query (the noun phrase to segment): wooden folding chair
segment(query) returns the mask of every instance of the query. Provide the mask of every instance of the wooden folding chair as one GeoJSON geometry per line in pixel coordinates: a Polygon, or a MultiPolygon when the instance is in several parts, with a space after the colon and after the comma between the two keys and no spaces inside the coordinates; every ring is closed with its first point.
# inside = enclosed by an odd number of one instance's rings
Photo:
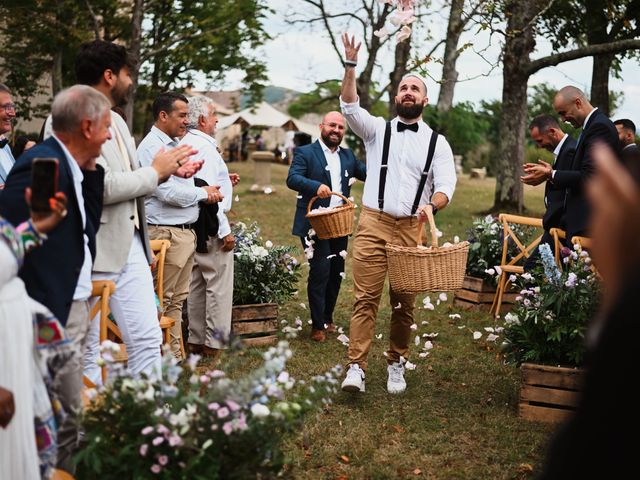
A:
{"type": "Polygon", "coordinates": [[[590,237],[577,236],[573,236],[571,239],[572,244],[576,244],[580,245],[582,249],[589,250],[591,249],[592,242],[590,237]]]}
{"type": "Polygon", "coordinates": [[[560,257],[560,253],[563,245],[561,240],[566,240],[566,232],[559,228],[551,228],[550,233],[554,240],[554,256],[557,264],[560,269],[562,269],[562,262],[560,257]]]}
{"type": "Polygon", "coordinates": [[[526,245],[523,242],[512,229],[510,224],[514,224],[542,228],[542,219],[508,214],[499,214],[499,220],[503,226],[503,247],[500,267],[502,271],[498,282],[498,286],[490,312],[494,315],[499,315],[504,293],[509,282],[509,273],[522,274],[524,271],[524,262],[538,245],[542,237],[542,234],[526,245]],[[513,258],[508,259],[509,243],[511,241],[517,246],[518,252],[513,258]]]}
{"type": "MultiPolygon", "coordinates": [[[[89,318],[91,322],[99,313],[100,317],[99,345],[107,339],[109,330],[116,331],[121,336],[119,329],[109,318],[110,311],[109,302],[110,296],[116,291],[116,286],[114,282],[109,280],[100,280],[98,281],[92,281],[92,292],[91,297],[97,298],[97,300],[90,310],[89,318]]],[[[89,388],[93,388],[96,386],[85,376],[83,380],[84,385],[89,388]]],[[[106,366],[102,366],[101,369],[102,382],[105,383],[107,373],[106,366]]]]}
{"type": "MultiPolygon", "coordinates": [[[[166,257],[166,253],[171,244],[170,240],[150,240],[151,249],[156,257],[156,276],[155,291],[158,296],[161,308],[164,308],[164,302],[163,293],[164,289],[163,285],[164,279],[164,268],[166,257]]],[[[170,333],[171,327],[175,326],[175,321],[173,318],[162,315],[160,319],[160,326],[163,332],[164,340],[165,344],[169,344],[171,338],[170,333]]],[[[180,341],[180,346],[183,357],[185,356],[184,342],[181,334],[180,341]]]]}

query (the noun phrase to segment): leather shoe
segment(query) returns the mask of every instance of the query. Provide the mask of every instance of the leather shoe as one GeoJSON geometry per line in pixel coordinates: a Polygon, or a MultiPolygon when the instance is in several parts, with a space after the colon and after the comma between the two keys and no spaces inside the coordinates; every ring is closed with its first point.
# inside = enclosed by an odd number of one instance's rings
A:
{"type": "Polygon", "coordinates": [[[212,348],[205,345],[203,345],[202,352],[202,361],[206,362],[209,367],[210,368],[214,367],[220,363],[222,353],[221,349],[212,348]]]}
{"type": "Polygon", "coordinates": [[[310,337],[313,340],[317,342],[324,342],[326,337],[325,338],[325,334],[323,330],[312,329],[310,337]]]}
{"type": "Polygon", "coordinates": [[[187,346],[188,353],[201,355],[203,351],[203,345],[198,344],[188,343],[187,346]]]}
{"type": "Polygon", "coordinates": [[[325,330],[326,333],[333,333],[337,332],[337,329],[334,323],[330,323],[326,325],[325,330]]]}

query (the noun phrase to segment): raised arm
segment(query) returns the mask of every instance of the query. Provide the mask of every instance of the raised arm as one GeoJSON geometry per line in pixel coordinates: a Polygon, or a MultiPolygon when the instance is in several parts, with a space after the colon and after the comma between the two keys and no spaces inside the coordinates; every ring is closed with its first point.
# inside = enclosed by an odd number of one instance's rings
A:
{"type": "Polygon", "coordinates": [[[356,102],[357,98],[355,67],[357,64],[357,57],[361,44],[362,43],[355,44],[355,38],[353,35],[350,39],[348,34],[344,33],[342,36],[342,40],[345,48],[345,73],[343,79],[341,90],[341,97],[344,102],[348,103],[352,103],[356,102]]]}

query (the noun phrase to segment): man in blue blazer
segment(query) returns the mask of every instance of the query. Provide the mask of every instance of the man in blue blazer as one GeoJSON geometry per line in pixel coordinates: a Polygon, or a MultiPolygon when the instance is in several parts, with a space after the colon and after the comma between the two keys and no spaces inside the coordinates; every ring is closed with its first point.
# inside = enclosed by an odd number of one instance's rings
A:
{"type": "Polygon", "coordinates": [[[0,215],[16,225],[29,218],[29,209],[25,199],[25,188],[31,186],[31,172],[34,159],[44,157],[56,158],[59,165],[58,190],[67,196],[67,211],[65,217],[49,235],[43,245],[26,256],[19,274],[24,282],[29,295],[49,308],[64,326],[74,349],[74,356],[58,370],[54,386],[68,415],[58,430],[58,467],[73,473],[72,457],[78,445],[79,437],[76,414],[81,410],[82,364],[84,344],[90,322],[88,300],[92,291],[91,270],[96,250],[96,233],[100,224],[105,170],[95,163],[103,143],[110,138],[111,104],[103,94],[88,86],[76,85],[59,93],[54,100],[52,107],[53,136],[25,152],[16,162],[9,175],[4,189],[0,195],[0,215]]]}
{"type": "Polygon", "coordinates": [[[295,149],[287,180],[287,186],[300,193],[297,202],[292,233],[300,237],[310,265],[308,280],[308,298],[312,321],[312,329],[311,338],[316,341],[325,341],[325,330],[332,332],[336,330],[333,321],[333,313],[343,276],[348,236],[323,241],[315,236],[307,236],[311,227],[306,215],[308,203],[314,195],[321,198],[313,204],[313,208],[335,206],[343,203],[341,198],[330,193],[340,192],[344,197],[349,197],[353,177],[363,181],[366,177],[366,168],[364,163],[356,159],[351,150],[340,147],[345,131],[345,119],[340,113],[334,111],[326,114],[320,126],[320,139],[313,143],[295,149]]]}

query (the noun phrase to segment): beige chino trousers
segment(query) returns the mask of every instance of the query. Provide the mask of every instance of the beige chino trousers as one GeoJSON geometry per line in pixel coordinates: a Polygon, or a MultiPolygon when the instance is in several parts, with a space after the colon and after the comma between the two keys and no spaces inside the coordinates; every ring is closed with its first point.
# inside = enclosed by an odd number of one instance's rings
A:
{"type": "Polygon", "coordinates": [[[166,253],[164,270],[163,295],[164,316],[174,319],[175,323],[170,330],[170,349],[175,358],[181,359],[182,355],[180,346],[182,334],[182,307],[189,294],[190,281],[194,258],[196,242],[196,236],[194,231],[190,229],[179,227],[149,226],[149,237],[153,240],[169,240],[171,244],[166,253]]]}
{"type": "MultiPolygon", "coordinates": [[[[367,358],[374,333],[379,305],[387,273],[386,243],[407,246],[415,246],[418,224],[417,217],[395,218],[388,214],[363,206],[353,246],[353,270],[355,303],[350,324],[349,361],[349,365],[357,363],[365,371],[367,367],[367,358]]],[[[396,293],[390,290],[390,303],[392,308],[389,349],[386,354],[388,363],[398,362],[401,356],[408,358],[411,326],[414,322],[413,313],[416,295],[396,293]]]]}

